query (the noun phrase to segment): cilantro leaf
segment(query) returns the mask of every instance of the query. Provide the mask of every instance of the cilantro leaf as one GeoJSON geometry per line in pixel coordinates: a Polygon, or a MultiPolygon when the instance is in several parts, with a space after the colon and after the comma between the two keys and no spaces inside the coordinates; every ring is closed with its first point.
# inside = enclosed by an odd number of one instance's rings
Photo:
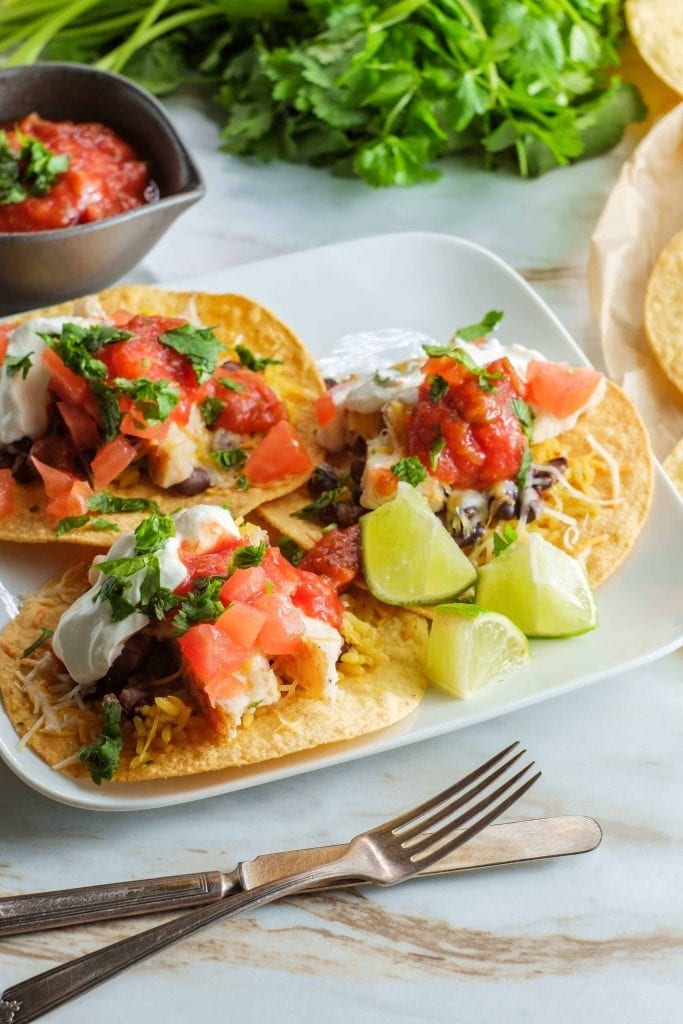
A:
{"type": "Polygon", "coordinates": [[[161,514],[159,507],[153,500],[139,497],[133,498],[123,498],[115,496],[107,492],[102,492],[91,495],[87,500],[88,507],[92,510],[111,514],[116,513],[130,512],[151,511],[161,514]]]}
{"type": "Polygon", "coordinates": [[[222,469],[233,469],[242,467],[245,463],[247,459],[247,453],[241,448],[231,448],[211,452],[211,456],[218,464],[222,469]]]}
{"type": "Polygon", "coordinates": [[[134,534],[136,539],[135,546],[135,555],[152,554],[164,545],[167,539],[175,536],[175,525],[173,519],[169,516],[153,513],[136,527],[134,534]]]}
{"type": "Polygon", "coordinates": [[[300,545],[290,537],[282,537],[276,541],[276,545],[280,550],[283,556],[294,566],[298,566],[303,558],[304,552],[300,545]]]}
{"type": "Polygon", "coordinates": [[[23,659],[29,656],[43,644],[47,640],[52,637],[54,633],[53,629],[43,627],[40,632],[37,638],[23,650],[19,659],[23,659]]]}
{"type": "Polygon", "coordinates": [[[244,392],[246,386],[240,382],[226,376],[222,376],[218,379],[221,386],[236,393],[244,392]]]}
{"type": "Polygon", "coordinates": [[[123,746],[123,738],[121,728],[121,722],[122,706],[115,697],[109,699],[105,697],[102,702],[103,722],[100,735],[93,743],[83,746],[78,752],[79,759],[87,768],[93,781],[98,785],[105,781],[110,781],[118,768],[121,753],[123,746]]]}
{"type": "Polygon", "coordinates": [[[266,554],[266,543],[262,541],[255,545],[243,546],[236,548],[231,559],[229,570],[231,573],[235,570],[259,566],[266,554]]]}
{"type": "Polygon", "coordinates": [[[235,348],[240,364],[253,371],[260,372],[270,365],[282,365],[282,360],[255,356],[249,348],[242,344],[238,344],[235,348]]]}
{"type": "Polygon", "coordinates": [[[429,458],[430,468],[433,473],[437,469],[440,456],[446,446],[446,440],[440,433],[429,450],[429,458]]]}
{"type": "Polygon", "coordinates": [[[503,312],[492,310],[485,314],[480,322],[464,327],[458,328],[454,335],[464,341],[469,342],[477,340],[486,336],[494,329],[504,316],[503,312]]]}
{"type": "Polygon", "coordinates": [[[343,488],[332,488],[322,492],[314,501],[304,506],[292,514],[296,517],[305,519],[315,518],[320,511],[339,500],[343,492],[343,488]]]}
{"type": "Polygon", "coordinates": [[[144,418],[146,426],[155,426],[164,422],[176,406],[180,398],[178,387],[165,380],[151,380],[144,378],[129,380],[125,378],[115,378],[113,384],[117,397],[123,396],[130,397],[144,418]]]}
{"type": "Polygon", "coordinates": [[[218,355],[224,347],[211,328],[200,328],[187,324],[162,333],[159,337],[160,341],[177,352],[187,357],[195,373],[198,383],[202,383],[210,377],[215,369],[218,355]]]}
{"type": "Polygon", "coordinates": [[[533,428],[535,417],[534,409],[522,399],[514,397],[511,401],[511,405],[520,422],[523,431],[530,444],[533,440],[533,428]]]}
{"type": "Polygon", "coordinates": [[[528,446],[524,451],[522,457],[515,481],[521,491],[526,485],[532,461],[532,455],[531,450],[528,446]]]}
{"type": "Polygon", "coordinates": [[[236,480],[236,485],[239,491],[246,491],[250,489],[250,484],[248,479],[245,474],[240,474],[236,480]]]}
{"type": "Polygon", "coordinates": [[[218,420],[224,408],[223,404],[219,399],[208,397],[200,403],[200,411],[205,424],[210,427],[218,420]]]}
{"type": "Polygon", "coordinates": [[[420,459],[416,456],[409,456],[399,460],[390,467],[392,472],[397,479],[409,483],[415,488],[427,478],[427,472],[420,459]]]}
{"type": "Polygon", "coordinates": [[[88,381],[101,381],[107,376],[107,368],[102,360],[95,358],[93,354],[101,348],[117,341],[126,340],[132,337],[131,333],[106,325],[95,325],[87,327],[71,323],[65,323],[62,327],[59,335],[39,332],[39,336],[52,348],[68,368],[88,381]]]}
{"type": "Polygon", "coordinates": [[[22,357],[18,357],[6,356],[3,364],[9,378],[20,372],[24,381],[33,365],[32,361],[33,351],[22,357]]]}
{"type": "Polygon", "coordinates": [[[471,373],[479,378],[479,385],[482,390],[489,391],[494,390],[493,381],[502,379],[505,374],[495,371],[489,371],[484,367],[480,367],[468,353],[455,342],[451,342],[445,345],[423,345],[424,352],[431,357],[447,357],[463,366],[471,373]]]}
{"type": "Polygon", "coordinates": [[[516,530],[508,523],[503,526],[502,532],[494,531],[493,536],[494,557],[497,557],[501,552],[505,550],[516,540],[518,535],[516,530]]]}
{"type": "Polygon", "coordinates": [[[434,404],[440,402],[448,392],[449,388],[448,382],[441,375],[437,375],[431,378],[429,389],[429,400],[434,404]]]}
{"type": "MultiPolygon", "coordinates": [[[[137,608],[124,596],[130,588],[130,582],[124,579],[118,578],[116,571],[116,562],[122,562],[131,560],[120,559],[111,561],[108,565],[114,567],[114,571],[105,579],[94,600],[102,602],[109,602],[111,609],[112,622],[123,621],[135,612],[137,608]]],[[[97,568],[101,568],[106,563],[99,563],[97,568]]],[[[132,575],[132,572],[121,574],[123,575],[132,575]]]]}
{"type": "Polygon", "coordinates": [[[173,618],[173,628],[176,636],[182,636],[191,626],[204,622],[214,622],[222,613],[225,609],[219,598],[219,594],[227,576],[209,578],[195,578],[193,591],[181,600],[178,610],[173,618]]]}
{"type": "Polygon", "coordinates": [[[83,515],[66,517],[60,519],[56,526],[56,536],[59,537],[75,529],[81,528],[86,525],[95,530],[104,531],[114,531],[119,532],[119,527],[115,524],[101,517],[95,517],[91,519],[87,513],[83,515]]]}
{"type": "Polygon", "coordinates": [[[11,147],[7,134],[4,130],[0,130],[0,204],[4,205],[21,203],[30,196],[46,195],[57,181],[59,175],[67,171],[71,158],[66,154],[55,153],[47,148],[43,142],[18,132],[19,147],[15,149],[11,147]]]}

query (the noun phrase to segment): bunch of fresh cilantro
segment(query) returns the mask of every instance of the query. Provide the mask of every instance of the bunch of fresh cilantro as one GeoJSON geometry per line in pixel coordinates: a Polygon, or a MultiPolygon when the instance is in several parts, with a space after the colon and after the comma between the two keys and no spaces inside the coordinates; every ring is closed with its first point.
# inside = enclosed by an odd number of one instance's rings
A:
{"type": "MultiPolygon", "coordinates": [[[[45,30],[40,37],[43,56],[86,59],[137,78],[158,93],[170,92],[188,80],[218,83],[217,97],[228,117],[221,134],[224,151],[268,159],[277,158],[329,167],[336,173],[357,175],[373,186],[408,185],[438,177],[432,162],[449,155],[472,153],[490,167],[506,163],[526,177],[603,152],[618,143],[627,124],[644,116],[645,109],[636,88],[616,78],[623,0],[334,0],[194,0],[159,0],[143,9],[128,0],[91,0],[87,10],[70,0],[77,14],[46,42],[45,30]],[[102,35],[114,6],[117,13],[114,35],[102,35]]],[[[26,38],[10,59],[35,59],[39,54],[26,38]]],[[[16,11],[19,0],[5,0],[16,11]]]]}

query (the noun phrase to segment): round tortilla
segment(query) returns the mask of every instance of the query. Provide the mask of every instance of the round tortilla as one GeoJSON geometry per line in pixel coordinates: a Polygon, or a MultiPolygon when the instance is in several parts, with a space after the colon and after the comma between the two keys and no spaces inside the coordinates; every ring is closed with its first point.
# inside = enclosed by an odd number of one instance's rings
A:
{"type": "Polygon", "coordinates": [[[683,4],[678,0],[626,0],[626,18],[630,33],[641,55],[657,76],[677,92],[683,94],[683,4]]]}
{"type": "Polygon", "coordinates": [[[678,232],[662,251],[656,262],[646,290],[644,317],[646,334],[652,350],[662,369],[670,381],[683,393],[683,232],[678,232]]]}
{"type": "MultiPolygon", "coordinates": [[[[558,437],[557,445],[566,457],[579,456],[590,450],[588,434],[616,460],[619,467],[621,496],[617,507],[602,506],[581,525],[581,546],[594,539],[586,558],[586,569],[592,585],[597,586],[606,580],[626,557],[633,546],[649,512],[654,484],[654,464],[647,430],[637,410],[621,389],[608,380],[605,396],[599,406],[582,416],[576,426],[558,437]]],[[[314,522],[295,517],[294,513],[312,500],[304,487],[263,506],[258,511],[259,516],[279,534],[290,536],[303,548],[310,549],[322,535],[322,529],[314,522]]],[[[611,496],[611,483],[607,475],[599,482],[605,487],[601,497],[606,500],[611,496]]]]}
{"type": "MultiPolygon", "coordinates": [[[[268,366],[263,373],[266,381],[286,403],[291,421],[304,441],[314,462],[320,461],[320,452],[315,441],[315,401],[325,388],[313,359],[291,330],[266,309],[245,297],[237,295],[182,292],[171,292],[143,285],[124,285],[101,293],[95,297],[109,314],[121,309],[144,315],[186,316],[189,306],[204,325],[212,328],[229,350],[241,342],[261,357],[282,359],[283,366],[268,366]]],[[[146,476],[130,486],[107,485],[107,492],[122,498],[142,497],[154,500],[164,513],[198,503],[227,504],[234,516],[245,515],[265,501],[287,493],[303,483],[307,474],[299,474],[268,486],[252,487],[244,492],[232,486],[213,486],[195,497],[188,498],[158,487],[146,476]]],[[[110,545],[115,534],[84,528],[69,532],[61,538],[55,538],[55,519],[45,512],[46,496],[40,481],[14,487],[14,506],[12,512],[0,520],[0,539],[18,542],[56,541],[102,547],[110,545]]],[[[12,318],[19,323],[37,316],[70,315],[87,315],[88,297],[12,318]]],[[[133,530],[145,513],[106,514],[106,519],[114,523],[123,531],[133,530]]]]}
{"type": "Polygon", "coordinates": [[[683,498],[683,437],[663,462],[663,466],[665,470],[683,498]]]}
{"type": "MultiPolygon", "coordinates": [[[[427,682],[423,667],[426,662],[427,624],[422,618],[401,609],[386,610],[369,595],[360,592],[350,596],[351,609],[358,617],[375,626],[377,645],[386,658],[357,676],[339,676],[339,691],[334,703],[296,695],[255,716],[249,728],[240,727],[233,738],[219,741],[206,724],[183,741],[150,754],[151,762],[132,769],[130,764],[135,752],[129,730],[114,782],[148,781],[253,764],[335,742],[351,740],[395,724],[416,709],[422,699],[427,682]]],[[[54,629],[63,611],[88,587],[87,564],[74,566],[62,577],[57,577],[26,599],[18,615],[0,637],[0,691],[6,712],[19,735],[23,736],[39,718],[17,674],[20,669],[25,675],[49,649],[46,644],[22,662],[21,654],[44,628],[54,629]]],[[[40,727],[29,740],[30,747],[52,766],[73,755],[100,733],[101,715],[96,708],[83,715],[83,734],[54,734],[40,727]]],[[[35,675],[38,682],[46,685],[54,680],[56,664],[49,656],[35,675]]],[[[62,769],[77,778],[88,778],[86,768],[77,762],[62,769]]]]}

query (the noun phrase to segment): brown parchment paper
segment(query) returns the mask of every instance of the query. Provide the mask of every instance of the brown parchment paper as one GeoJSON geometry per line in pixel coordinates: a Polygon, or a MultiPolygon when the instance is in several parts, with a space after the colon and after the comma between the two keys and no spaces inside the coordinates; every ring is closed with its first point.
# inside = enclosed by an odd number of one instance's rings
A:
{"type": "Polygon", "coordinates": [[[604,358],[610,376],[620,384],[639,409],[650,433],[654,452],[661,459],[665,458],[683,436],[683,396],[666,378],[650,351],[643,328],[643,309],[646,286],[657,257],[670,238],[683,228],[683,104],[679,104],[652,128],[623,167],[592,235],[588,267],[588,286],[592,305],[599,322],[604,358]]]}

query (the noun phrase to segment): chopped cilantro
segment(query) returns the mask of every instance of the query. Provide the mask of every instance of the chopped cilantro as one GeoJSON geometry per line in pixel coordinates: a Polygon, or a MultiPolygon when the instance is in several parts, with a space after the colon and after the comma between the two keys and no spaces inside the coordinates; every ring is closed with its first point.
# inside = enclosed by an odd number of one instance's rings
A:
{"type": "Polygon", "coordinates": [[[306,519],[313,518],[323,509],[336,502],[340,497],[344,488],[332,488],[322,492],[315,500],[293,513],[295,517],[306,519]]]}
{"type": "Polygon", "coordinates": [[[255,567],[261,564],[266,553],[267,548],[265,542],[261,541],[259,544],[239,547],[233,553],[230,563],[229,572],[231,573],[237,569],[241,569],[255,567]]]}
{"type": "Polygon", "coordinates": [[[429,450],[429,460],[430,468],[433,472],[437,469],[440,456],[446,446],[446,441],[444,437],[439,434],[439,435],[432,445],[429,450]]]}
{"type": "Polygon", "coordinates": [[[427,478],[427,472],[420,459],[416,456],[409,456],[399,460],[390,467],[393,474],[400,480],[409,483],[415,488],[427,478]]]}
{"type": "Polygon", "coordinates": [[[464,327],[458,328],[454,334],[464,341],[468,342],[483,338],[491,332],[503,318],[504,312],[492,310],[486,313],[480,322],[464,327]]]}
{"type": "Polygon", "coordinates": [[[521,491],[526,485],[532,461],[532,455],[531,450],[528,446],[523,453],[516,479],[517,485],[521,491]]]}
{"type": "Polygon", "coordinates": [[[103,723],[100,736],[92,743],[84,746],[78,751],[78,757],[86,766],[92,779],[96,784],[100,785],[102,781],[110,781],[118,767],[123,741],[120,722],[122,709],[118,700],[105,698],[102,703],[103,715],[103,723]]]}
{"type": "Polygon", "coordinates": [[[140,598],[136,609],[152,620],[162,621],[168,612],[178,606],[180,599],[168,588],[161,586],[159,562],[157,558],[152,558],[140,586],[140,598]]]}
{"type": "Polygon", "coordinates": [[[441,375],[437,375],[431,378],[429,389],[429,398],[432,403],[435,404],[441,401],[445,396],[449,389],[448,383],[441,375]]]}
{"type": "Polygon", "coordinates": [[[303,558],[304,552],[300,545],[290,537],[282,537],[275,542],[282,554],[293,566],[298,566],[303,558]]]}
{"type": "Polygon", "coordinates": [[[130,397],[143,417],[147,426],[154,426],[164,422],[176,406],[180,398],[180,394],[177,387],[165,380],[150,380],[143,378],[132,380],[125,378],[115,378],[113,384],[118,397],[130,397]]]}
{"type": "MultiPolygon", "coordinates": [[[[104,581],[94,600],[102,602],[106,601],[110,603],[112,622],[123,621],[136,611],[135,607],[125,596],[126,591],[130,589],[130,582],[119,578],[114,575],[109,575],[104,581]]],[[[99,563],[98,568],[106,564],[114,566],[115,562],[99,563]]],[[[121,559],[115,561],[125,561],[121,559]]]]}
{"type": "Polygon", "coordinates": [[[101,381],[107,376],[107,367],[100,359],[94,358],[94,353],[106,345],[131,338],[131,333],[106,325],[97,325],[86,327],[72,323],[65,323],[62,327],[59,335],[39,332],[39,336],[55,351],[65,365],[73,372],[89,381],[101,381]]]}
{"type": "Polygon", "coordinates": [[[4,366],[9,378],[20,372],[24,381],[33,365],[31,358],[35,352],[31,352],[22,357],[18,357],[7,356],[4,361],[4,366]]]}
{"type": "Polygon", "coordinates": [[[87,501],[88,507],[92,510],[111,514],[115,513],[130,512],[151,511],[161,514],[158,504],[150,499],[142,498],[123,498],[115,496],[107,492],[94,493],[87,501]]]}
{"type": "Polygon", "coordinates": [[[209,427],[213,425],[220,416],[224,406],[222,402],[216,398],[207,397],[200,404],[200,410],[204,423],[209,427]]]}
{"type": "Polygon", "coordinates": [[[106,531],[119,531],[119,527],[115,524],[101,517],[90,518],[88,514],[66,517],[60,520],[56,526],[56,536],[59,537],[75,529],[81,528],[86,525],[95,530],[106,531]]]}
{"type": "Polygon", "coordinates": [[[494,531],[493,536],[494,557],[497,557],[501,552],[505,550],[516,540],[518,535],[516,530],[508,523],[504,525],[501,532],[494,531]]]}
{"type": "Polygon", "coordinates": [[[535,418],[535,414],[533,408],[521,398],[512,398],[511,403],[512,407],[520,422],[523,432],[530,444],[533,440],[533,427],[535,418]]]}
{"type": "Polygon", "coordinates": [[[223,346],[211,328],[200,328],[188,324],[162,333],[159,337],[160,341],[186,357],[192,366],[198,382],[202,383],[211,376],[215,369],[218,355],[223,346]]]}
{"type": "Polygon", "coordinates": [[[136,539],[135,550],[136,555],[150,554],[157,551],[171,537],[175,537],[175,525],[171,517],[153,513],[136,527],[134,534],[136,539]]]}
{"type": "Polygon", "coordinates": [[[49,628],[44,627],[37,638],[22,651],[20,658],[23,659],[29,656],[41,646],[45,641],[53,636],[54,630],[49,628]]]}
{"type": "Polygon", "coordinates": [[[282,365],[282,360],[255,356],[246,345],[238,344],[235,348],[240,364],[255,372],[260,372],[270,365],[282,365]]]}
{"type": "Polygon", "coordinates": [[[245,390],[245,385],[228,377],[223,376],[218,379],[221,386],[234,392],[239,393],[245,390]]]}
{"type": "Polygon", "coordinates": [[[242,467],[247,459],[247,454],[242,448],[232,448],[212,452],[211,455],[221,468],[226,469],[234,469],[242,467]]]}
{"type": "Polygon", "coordinates": [[[478,366],[471,356],[454,341],[442,346],[432,345],[424,345],[423,348],[426,354],[431,357],[447,357],[462,365],[473,374],[479,378],[479,384],[482,390],[489,391],[494,390],[494,385],[490,382],[502,379],[504,375],[499,372],[489,372],[486,368],[478,366]]]}
{"type": "Polygon", "coordinates": [[[19,204],[30,196],[46,195],[57,181],[58,175],[64,173],[68,168],[71,158],[66,154],[55,153],[47,148],[43,142],[17,131],[20,147],[16,150],[10,146],[8,136],[4,130],[0,130],[0,204],[19,204]]]}
{"type": "Polygon", "coordinates": [[[227,577],[222,576],[210,578],[195,578],[193,591],[181,600],[178,610],[173,619],[173,628],[176,635],[181,637],[191,626],[204,622],[214,622],[224,610],[224,606],[219,599],[220,590],[227,577]]]}
{"type": "Polygon", "coordinates": [[[377,370],[373,376],[374,383],[381,387],[387,387],[392,386],[395,382],[395,378],[388,374],[383,374],[381,370],[377,370]]]}
{"type": "Polygon", "coordinates": [[[250,484],[248,479],[245,474],[241,474],[237,477],[236,484],[237,488],[241,491],[246,491],[250,489],[250,484]]]}

